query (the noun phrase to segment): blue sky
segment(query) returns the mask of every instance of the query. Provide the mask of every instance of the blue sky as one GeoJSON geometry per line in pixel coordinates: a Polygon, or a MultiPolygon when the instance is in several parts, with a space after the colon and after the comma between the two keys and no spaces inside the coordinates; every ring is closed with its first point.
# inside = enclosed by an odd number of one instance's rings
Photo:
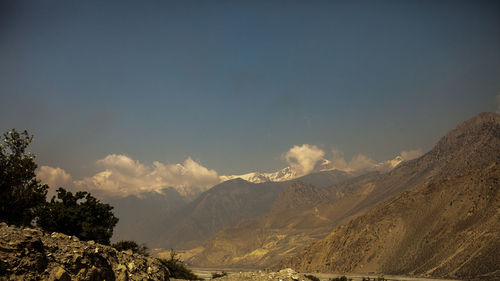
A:
{"type": "Polygon", "coordinates": [[[391,159],[403,150],[420,149],[427,151],[444,133],[481,111],[497,111],[497,96],[500,92],[500,5],[498,1],[125,1],[25,1],[2,0],[0,4],[0,129],[4,132],[11,128],[26,129],[36,136],[32,148],[40,165],[62,168],[76,178],[89,176],[98,171],[94,162],[111,154],[122,154],[147,165],[157,161],[168,163],[181,163],[189,157],[220,174],[235,174],[253,171],[275,171],[287,165],[283,156],[293,145],[310,144],[322,149],[327,157],[333,147],[342,150],[348,160],[359,153],[378,161],[391,159]]]}

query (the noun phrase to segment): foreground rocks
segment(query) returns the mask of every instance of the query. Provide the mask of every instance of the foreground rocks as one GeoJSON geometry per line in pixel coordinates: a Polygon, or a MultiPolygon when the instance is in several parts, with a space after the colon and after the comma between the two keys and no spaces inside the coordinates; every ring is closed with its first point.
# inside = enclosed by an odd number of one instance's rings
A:
{"type": "Polygon", "coordinates": [[[0,222],[0,280],[59,280],[63,281],[78,280],[114,280],[118,281],[133,280],[168,280],[168,270],[156,259],[134,254],[130,251],[120,252],[111,247],[97,244],[92,241],[80,241],[76,236],[69,236],[59,233],[45,233],[37,229],[13,227],[0,222]]]}
{"type": "Polygon", "coordinates": [[[269,281],[273,280],[286,281],[310,281],[310,279],[306,278],[303,274],[299,274],[290,268],[286,268],[288,269],[283,269],[278,272],[266,272],[262,271],[254,272],[243,272],[232,274],[222,277],[214,279],[220,281],[269,281]]]}

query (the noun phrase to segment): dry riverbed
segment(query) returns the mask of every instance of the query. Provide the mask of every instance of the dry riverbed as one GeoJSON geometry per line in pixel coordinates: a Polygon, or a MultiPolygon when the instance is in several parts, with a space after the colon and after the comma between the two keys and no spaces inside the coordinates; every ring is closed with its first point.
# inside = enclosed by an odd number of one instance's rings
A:
{"type": "MultiPolygon", "coordinates": [[[[206,280],[211,279],[213,272],[221,273],[223,271],[229,275],[222,277],[216,279],[220,281],[241,281],[245,280],[256,281],[268,281],[272,280],[289,281],[295,280],[304,281],[310,281],[304,275],[313,275],[317,277],[322,281],[327,281],[331,278],[339,277],[343,276],[338,274],[314,273],[298,273],[291,269],[284,269],[277,272],[272,272],[260,270],[240,269],[203,268],[192,268],[193,272],[206,280]]],[[[396,281],[454,281],[450,279],[442,279],[422,278],[398,276],[392,276],[384,275],[385,280],[396,281]]],[[[373,281],[373,278],[382,277],[382,276],[372,275],[356,275],[345,275],[348,279],[352,279],[354,281],[361,281],[365,277],[370,277],[373,281]]]]}

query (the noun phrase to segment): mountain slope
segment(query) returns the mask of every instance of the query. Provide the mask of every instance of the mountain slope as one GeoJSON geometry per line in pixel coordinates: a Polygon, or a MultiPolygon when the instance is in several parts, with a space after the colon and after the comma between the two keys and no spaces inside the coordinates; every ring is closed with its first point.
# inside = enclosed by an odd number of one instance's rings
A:
{"type": "Polygon", "coordinates": [[[500,164],[494,163],[488,167],[478,170],[474,170],[461,176],[438,181],[404,193],[378,206],[364,215],[353,220],[346,225],[340,226],[326,238],[313,244],[300,254],[281,262],[277,268],[288,267],[303,271],[342,272],[398,274],[411,274],[438,277],[463,278],[483,277],[492,278],[500,278],[500,195],[500,164]]]}
{"type": "Polygon", "coordinates": [[[498,152],[500,148],[500,115],[495,113],[481,113],[459,125],[439,140],[432,150],[420,157],[401,164],[391,171],[385,174],[375,182],[370,196],[349,212],[355,214],[400,193],[440,179],[456,176],[473,169],[483,168],[493,162],[500,161],[500,156],[498,152]]]}
{"type": "Polygon", "coordinates": [[[158,234],[165,231],[165,226],[160,223],[164,218],[170,216],[174,211],[188,203],[187,199],[179,194],[174,188],[164,188],[161,193],[153,192],[143,192],[140,196],[130,195],[126,197],[121,197],[111,198],[107,200],[114,208],[114,213],[120,219],[114,230],[113,241],[126,240],[133,240],[150,245],[156,239],[158,234]]]}
{"type": "MultiPolygon", "coordinates": [[[[296,182],[291,184],[281,192],[266,214],[259,217],[240,221],[234,225],[225,228],[216,233],[208,242],[192,251],[194,256],[186,255],[187,262],[200,266],[218,266],[261,267],[268,266],[278,261],[284,257],[298,252],[314,241],[327,235],[338,220],[346,211],[346,207],[351,201],[341,201],[347,189],[352,187],[352,184],[333,185],[338,188],[327,187],[318,187],[301,182],[296,182]],[[343,202],[336,205],[335,202],[343,202]]],[[[356,179],[357,184],[362,185],[370,182],[379,174],[373,173],[356,179]]]]}
{"type": "Polygon", "coordinates": [[[267,213],[257,218],[243,221],[222,230],[204,245],[203,249],[198,248],[195,256],[188,258],[191,263],[204,266],[267,266],[280,258],[297,253],[310,243],[327,235],[338,225],[362,214],[377,204],[405,191],[474,169],[486,167],[490,163],[499,160],[500,140],[500,119],[498,114],[490,113],[482,113],[458,126],[439,141],[433,149],[421,157],[401,164],[393,170],[384,174],[372,173],[339,182],[327,188],[317,188],[305,185],[295,185],[283,190],[267,213]]]}
{"type": "Polygon", "coordinates": [[[404,163],[375,181],[371,193],[356,206],[350,210],[348,214],[360,214],[364,210],[365,214],[338,228],[326,238],[315,243],[299,254],[280,263],[278,267],[291,266],[300,270],[311,271],[344,272],[429,275],[439,277],[449,277],[468,278],[482,275],[489,276],[498,276],[500,246],[499,241],[499,190],[500,134],[500,115],[493,113],[483,113],[461,124],[441,139],[433,149],[420,158],[404,163]],[[405,189],[409,190],[387,201],[391,195],[405,189]],[[378,203],[377,207],[370,210],[369,206],[378,203]]]}
{"type": "MultiPolygon", "coordinates": [[[[217,185],[210,189],[166,219],[164,225],[170,226],[156,242],[155,246],[166,248],[174,247],[178,249],[197,247],[222,228],[230,226],[242,220],[256,218],[266,213],[281,192],[294,181],[253,183],[237,178],[217,185]]],[[[336,182],[342,181],[350,177],[348,173],[337,171],[328,171],[310,175],[304,178],[297,179],[330,185],[336,182]]]]}

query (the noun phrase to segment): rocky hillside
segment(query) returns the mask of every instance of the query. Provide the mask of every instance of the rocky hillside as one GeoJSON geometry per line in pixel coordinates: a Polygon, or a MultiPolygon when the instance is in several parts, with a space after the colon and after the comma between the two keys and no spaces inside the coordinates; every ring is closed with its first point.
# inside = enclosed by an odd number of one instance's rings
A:
{"type": "Polygon", "coordinates": [[[431,151],[418,158],[401,164],[375,181],[371,194],[351,210],[349,214],[354,215],[396,195],[407,190],[413,189],[440,179],[457,176],[473,169],[481,169],[494,162],[500,161],[500,114],[486,112],[477,115],[461,124],[441,138],[431,151]]]}
{"type": "Polygon", "coordinates": [[[220,231],[202,247],[197,247],[188,260],[194,264],[205,266],[267,266],[285,256],[296,254],[309,244],[327,235],[337,226],[365,213],[376,205],[404,192],[445,179],[458,176],[474,169],[481,169],[496,161],[500,163],[500,115],[493,113],[483,113],[463,123],[443,137],[432,150],[421,157],[401,164],[393,170],[384,174],[372,173],[338,182],[328,187],[322,187],[300,184],[289,186],[278,195],[268,212],[259,217],[238,222],[220,231]]]}
{"type": "Polygon", "coordinates": [[[78,280],[162,280],[168,280],[168,270],[162,266],[158,260],[127,252],[119,252],[111,247],[97,244],[92,241],[84,242],[75,237],[68,236],[60,233],[45,233],[37,229],[13,227],[0,222],[0,280],[59,280],[63,281],[78,280]]]}
{"type": "Polygon", "coordinates": [[[353,220],[347,224],[339,227],[326,238],[313,244],[301,253],[280,263],[276,268],[288,266],[301,271],[339,272],[346,273],[369,273],[398,274],[456,278],[462,279],[481,278],[491,280],[500,278],[500,181],[500,163],[493,163],[488,167],[478,170],[474,170],[457,177],[441,180],[404,193],[378,206],[364,215],[353,220]]]}
{"type": "Polygon", "coordinates": [[[487,279],[494,276],[498,278],[500,263],[500,242],[499,203],[500,123],[500,115],[493,113],[483,113],[463,123],[442,138],[432,150],[421,157],[403,164],[374,182],[373,192],[350,212],[355,213],[378,201],[377,207],[368,211],[363,215],[339,227],[325,239],[316,242],[299,254],[283,261],[277,267],[288,266],[307,271],[342,272],[428,275],[438,277],[469,278],[483,276],[487,279]],[[410,190],[385,201],[381,200],[403,188],[410,190]]]}

